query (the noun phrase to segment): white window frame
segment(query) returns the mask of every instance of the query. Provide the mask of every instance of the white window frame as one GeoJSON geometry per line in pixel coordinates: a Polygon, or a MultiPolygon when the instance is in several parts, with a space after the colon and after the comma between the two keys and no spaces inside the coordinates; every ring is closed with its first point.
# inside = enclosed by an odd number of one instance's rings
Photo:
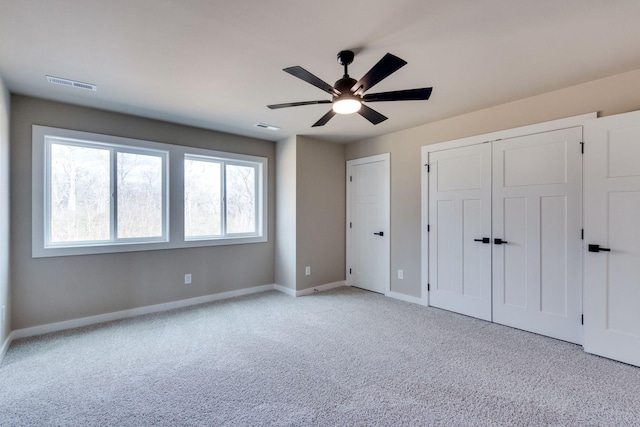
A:
{"type": "Polygon", "coordinates": [[[216,163],[220,164],[221,170],[220,190],[221,198],[221,204],[220,208],[221,216],[221,235],[184,236],[185,240],[190,242],[195,241],[200,241],[257,237],[261,235],[262,231],[262,225],[260,219],[262,215],[262,205],[261,200],[262,192],[260,192],[263,163],[254,161],[226,158],[218,156],[206,156],[201,153],[197,154],[190,149],[184,156],[183,160],[189,160],[216,163]],[[246,167],[252,167],[255,172],[255,187],[254,191],[256,196],[255,201],[255,222],[254,227],[256,231],[249,233],[229,233],[227,230],[227,211],[226,213],[227,200],[226,175],[227,177],[226,166],[231,165],[246,167]]]}
{"type": "Polygon", "coordinates": [[[155,242],[168,242],[168,152],[164,150],[145,148],[92,141],[82,140],[46,135],[44,139],[45,159],[44,172],[45,188],[44,227],[45,241],[44,245],[46,249],[55,248],[80,247],[125,244],[150,243],[155,242]],[[102,149],[109,152],[109,158],[110,190],[111,196],[109,226],[110,233],[108,240],[87,241],[51,242],[51,183],[50,179],[51,165],[51,148],[53,144],[65,145],[78,147],[102,149]],[[118,153],[149,155],[160,157],[161,161],[162,201],[161,212],[162,216],[161,235],[157,237],[117,238],[118,218],[117,159],[118,153]]]}
{"type": "Polygon", "coordinates": [[[268,181],[268,159],[264,157],[211,150],[80,131],[33,125],[32,130],[32,258],[111,253],[184,248],[268,242],[268,181]],[[127,147],[135,152],[149,150],[167,152],[164,174],[166,174],[165,221],[163,225],[166,238],[159,240],[120,239],[113,242],[81,242],[68,245],[48,245],[45,223],[48,209],[47,194],[48,185],[46,137],[103,144],[104,146],[127,147]],[[200,157],[224,159],[226,163],[256,164],[256,233],[246,234],[233,234],[222,237],[186,240],[184,234],[184,163],[185,155],[200,157]]]}

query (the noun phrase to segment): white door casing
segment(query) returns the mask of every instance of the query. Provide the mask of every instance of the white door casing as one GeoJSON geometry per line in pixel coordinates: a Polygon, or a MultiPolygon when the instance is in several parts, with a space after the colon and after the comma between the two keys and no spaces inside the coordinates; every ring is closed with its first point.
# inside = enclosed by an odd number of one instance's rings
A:
{"type": "Polygon", "coordinates": [[[640,111],[592,120],[585,125],[585,182],[584,299],[584,348],[587,352],[640,366],[640,111]],[[593,253],[588,245],[597,245],[603,250],[593,253]]]}
{"type": "Polygon", "coordinates": [[[347,208],[346,235],[347,250],[346,281],[347,285],[385,294],[389,293],[390,289],[390,153],[347,161],[347,208]]]}
{"type": "Polygon", "coordinates": [[[429,153],[429,269],[430,305],[486,320],[491,321],[491,144],[480,144],[471,146],[429,153]]]}
{"type": "Polygon", "coordinates": [[[493,142],[493,321],[498,323],[576,343],[582,343],[582,264],[581,260],[582,196],[582,128],[576,127],[497,141],[493,142]]]}

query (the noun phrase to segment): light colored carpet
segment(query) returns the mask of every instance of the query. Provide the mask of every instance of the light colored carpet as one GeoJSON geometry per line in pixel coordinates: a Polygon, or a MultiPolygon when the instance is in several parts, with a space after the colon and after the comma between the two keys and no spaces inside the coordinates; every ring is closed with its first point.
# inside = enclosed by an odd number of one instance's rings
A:
{"type": "Polygon", "coordinates": [[[72,426],[285,425],[437,425],[441,426],[494,425],[611,426],[640,425],[640,369],[584,353],[578,346],[432,308],[422,307],[352,288],[343,288],[296,299],[274,291],[158,314],[145,316],[13,342],[0,369],[0,426],[72,426]]]}

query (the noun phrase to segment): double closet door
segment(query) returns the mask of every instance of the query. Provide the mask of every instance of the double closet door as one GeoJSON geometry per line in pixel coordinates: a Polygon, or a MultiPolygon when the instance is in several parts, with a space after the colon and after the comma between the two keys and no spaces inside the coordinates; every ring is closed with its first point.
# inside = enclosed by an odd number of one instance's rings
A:
{"type": "Polygon", "coordinates": [[[429,153],[428,196],[428,259],[429,305],[576,343],[582,343],[582,239],[582,126],[429,153]]]}

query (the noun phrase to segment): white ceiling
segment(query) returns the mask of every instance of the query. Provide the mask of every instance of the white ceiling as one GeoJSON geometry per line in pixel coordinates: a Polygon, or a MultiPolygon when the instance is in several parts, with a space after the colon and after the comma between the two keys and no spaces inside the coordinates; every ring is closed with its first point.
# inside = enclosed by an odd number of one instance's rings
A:
{"type": "Polygon", "coordinates": [[[344,142],[383,134],[631,70],[640,68],[640,0],[320,0],[0,0],[0,75],[12,92],[271,140],[277,140],[297,134],[344,142]],[[269,111],[267,104],[331,98],[328,94],[282,71],[285,67],[299,65],[331,84],[342,76],[342,68],[336,61],[337,51],[353,48],[358,53],[348,73],[358,80],[388,51],[404,59],[408,64],[376,86],[374,92],[434,86],[431,100],[370,104],[390,119],[376,126],[357,115],[337,116],[322,128],[310,128],[331,106],[316,105],[269,111]],[[47,83],[45,74],[96,84],[97,93],[47,83]],[[276,132],[254,128],[258,121],[283,128],[276,132]]]}

